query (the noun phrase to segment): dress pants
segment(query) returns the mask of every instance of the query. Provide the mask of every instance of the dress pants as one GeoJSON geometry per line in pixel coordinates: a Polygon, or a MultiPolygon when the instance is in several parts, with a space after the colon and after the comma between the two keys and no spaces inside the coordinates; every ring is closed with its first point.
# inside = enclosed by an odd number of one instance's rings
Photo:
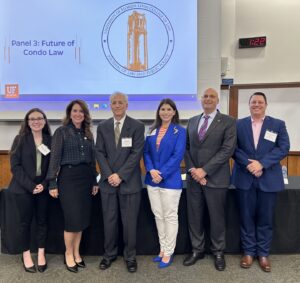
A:
{"type": "Polygon", "coordinates": [[[249,190],[245,190],[237,189],[237,197],[240,215],[240,229],[242,248],[245,255],[258,256],[268,256],[272,239],[273,229],[273,218],[277,193],[275,192],[264,192],[259,189],[257,182],[254,182],[252,186],[249,190]]]}
{"type": "Polygon", "coordinates": [[[188,225],[189,229],[189,233],[193,250],[193,252],[199,252],[201,253],[205,251],[205,229],[204,225],[205,205],[207,206],[210,222],[210,229],[211,251],[214,255],[224,251],[226,243],[226,215],[225,210],[226,202],[226,198],[228,190],[227,188],[213,188],[199,185],[195,189],[195,184],[193,184],[193,189],[188,188],[186,192],[187,196],[188,225]]]}
{"type": "Polygon", "coordinates": [[[178,231],[178,208],[182,189],[169,189],[157,187],[147,186],[147,189],[152,211],[155,217],[156,224],[158,232],[160,246],[160,250],[167,256],[171,256],[174,252],[178,231]]]}
{"type": "Polygon", "coordinates": [[[31,232],[31,225],[34,214],[35,216],[37,229],[36,232],[36,236],[37,244],[38,248],[45,248],[47,233],[47,215],[48,201],[49,197],[48,190],[44,190],[44,191],[38,194],[33,195],[28,193],[20,194],[15,194],[15,197],[20,217],[20,225],[21,243],[21,247],[22,251],[26,251],[30,250],[30,246],[31,238],[30,234],[31,232]]]}
{"type": "Polygon", "coordinates": [[[110,259],[115,258],[118,254],[118,241],[119,237],[118,230],[119,221],[118,218],[120,209],[121,218],[123,227],[124,255],[124,259],[127,261],[131,261],[135,260],[136,254],[136,245],[137,223],[141,199],[141,192],[130,194],[120,194],[118,190],[116,193],[107,193],[101,192],[101,200],[103,213],[104,233],[104,258],[110,259]]]}

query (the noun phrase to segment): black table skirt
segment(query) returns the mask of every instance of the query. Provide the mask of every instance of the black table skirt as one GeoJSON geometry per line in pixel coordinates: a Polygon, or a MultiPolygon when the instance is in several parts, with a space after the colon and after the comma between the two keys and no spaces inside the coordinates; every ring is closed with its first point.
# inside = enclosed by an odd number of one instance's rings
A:
{"type": "MultiPolygon", "coordinates": [[[[271,249],[271,253],[300,253],[300,177],[290,177],[290,183],[285,191],[279,193],[278,196],[274,221],[274,234],[271,249]]],[[[1,253],[14,254],[20,253],[20,237],[18,232],[19,220],[15,199],[13,194],[6,190],[2,190],[0,194],[1,243],[1,253]]],[[[156,254],[159,250],[158,238],[153,215],[151,211],[146,189],[142,191],[142,199],[138,223],[137,238],[137,253],[141,255],[156,254]]],[[[84,231],[81,246],[81,250],[82,254],[95,255],[99,255],[103,254],[103,230],[102,211],[100,197],[100,193],[94,197],[92,211],[92,218],[90,227],[84,231]]],[[[59,202],[49,196],[49,214],[48,235],[46,249],[48,253],[62,254],[64,252],[63,229],[63,217],[59,202]]],[[[228,194],[227,209],[227,239],[226,252],[231,253],[240,253],[239,224],[239,217],[235,197],[235,189],[230,189],[228,194]]],[[[183,189],[179,207],[179,231],[175,253],[180,254],[191,252],[191,246],[188,233],[186,203],[186,193],[183,189]]],[[[120,230],[119,253],[122,254],[122,229],[120,224],[120,230]]],[[[36,251],[35,239],[32,239],[32,250],[36,251]]],[[[207,216],[205,224],[209,230],[209,221],[207,216]]],[[[209,250],[209,242],[207,239],[206,243],[207,250],[209,250]]],[[[35,222],[32,226],[33,232],[35,227],[35,222]]]]}

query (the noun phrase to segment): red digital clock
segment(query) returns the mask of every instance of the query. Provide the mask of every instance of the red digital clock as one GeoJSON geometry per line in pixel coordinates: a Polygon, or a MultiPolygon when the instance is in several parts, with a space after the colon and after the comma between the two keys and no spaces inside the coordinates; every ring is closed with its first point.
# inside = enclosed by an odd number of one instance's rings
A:
{"type": "Polygon", "coordinates": [[[265,47],[266,45],[266,36],[260,36],[258,37],[244,38],[240,38],[239,41],[239,48],[248,48],[265,47]]]}

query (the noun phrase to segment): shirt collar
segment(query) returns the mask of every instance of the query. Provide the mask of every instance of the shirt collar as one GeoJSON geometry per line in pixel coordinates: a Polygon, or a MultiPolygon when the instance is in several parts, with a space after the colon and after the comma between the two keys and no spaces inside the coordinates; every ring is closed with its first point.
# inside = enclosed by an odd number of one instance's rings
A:
{"type": "Polygon", "coordinates": [[[209,116],[212,120],[214,119],[218,111],[217,110],[216,108],[212,113],[208,114],[205,114],[203,111],[203,114],[201,118],[204,119],[205,116],[209,116]]]}
{"type": "Polygon", "coordinates": [[[114,118],[113,117],[114,121],[114,127],[116,124],[116,122],[120,122],[119,126],[122,126],[124,123],[126,116],[125,114],[124,117],[121,119],[119,121],[114,118]]]}
{"type": "MultiPolygon", "coordinates": [[[[265,116],[258,121],[262,123],[264,120],[266,116],[265,116]]],[[[253,124],[256,120],[253,119],[251,115],[251,120],[253,124]]]]}

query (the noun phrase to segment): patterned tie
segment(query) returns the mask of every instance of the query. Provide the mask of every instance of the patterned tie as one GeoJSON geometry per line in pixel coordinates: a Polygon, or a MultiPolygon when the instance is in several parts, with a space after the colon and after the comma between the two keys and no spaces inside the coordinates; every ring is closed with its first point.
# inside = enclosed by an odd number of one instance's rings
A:
{"type": "Polygon", "coordinates": [[[204,118],[205,119],[199,130],[198,137],[200,142],[201,141],[202,141],[206,133],[208,124],[208,120],[210,116],[209,115],[205,115],[204,118]]]}
{"type": "Polygon", "coordinates": [[[115,141],[117,147],[119,139],[120,137],[120,126],[119,128],[120,123],[118,120],[115,124],[114,135],[115,133],[115,141]]]}

